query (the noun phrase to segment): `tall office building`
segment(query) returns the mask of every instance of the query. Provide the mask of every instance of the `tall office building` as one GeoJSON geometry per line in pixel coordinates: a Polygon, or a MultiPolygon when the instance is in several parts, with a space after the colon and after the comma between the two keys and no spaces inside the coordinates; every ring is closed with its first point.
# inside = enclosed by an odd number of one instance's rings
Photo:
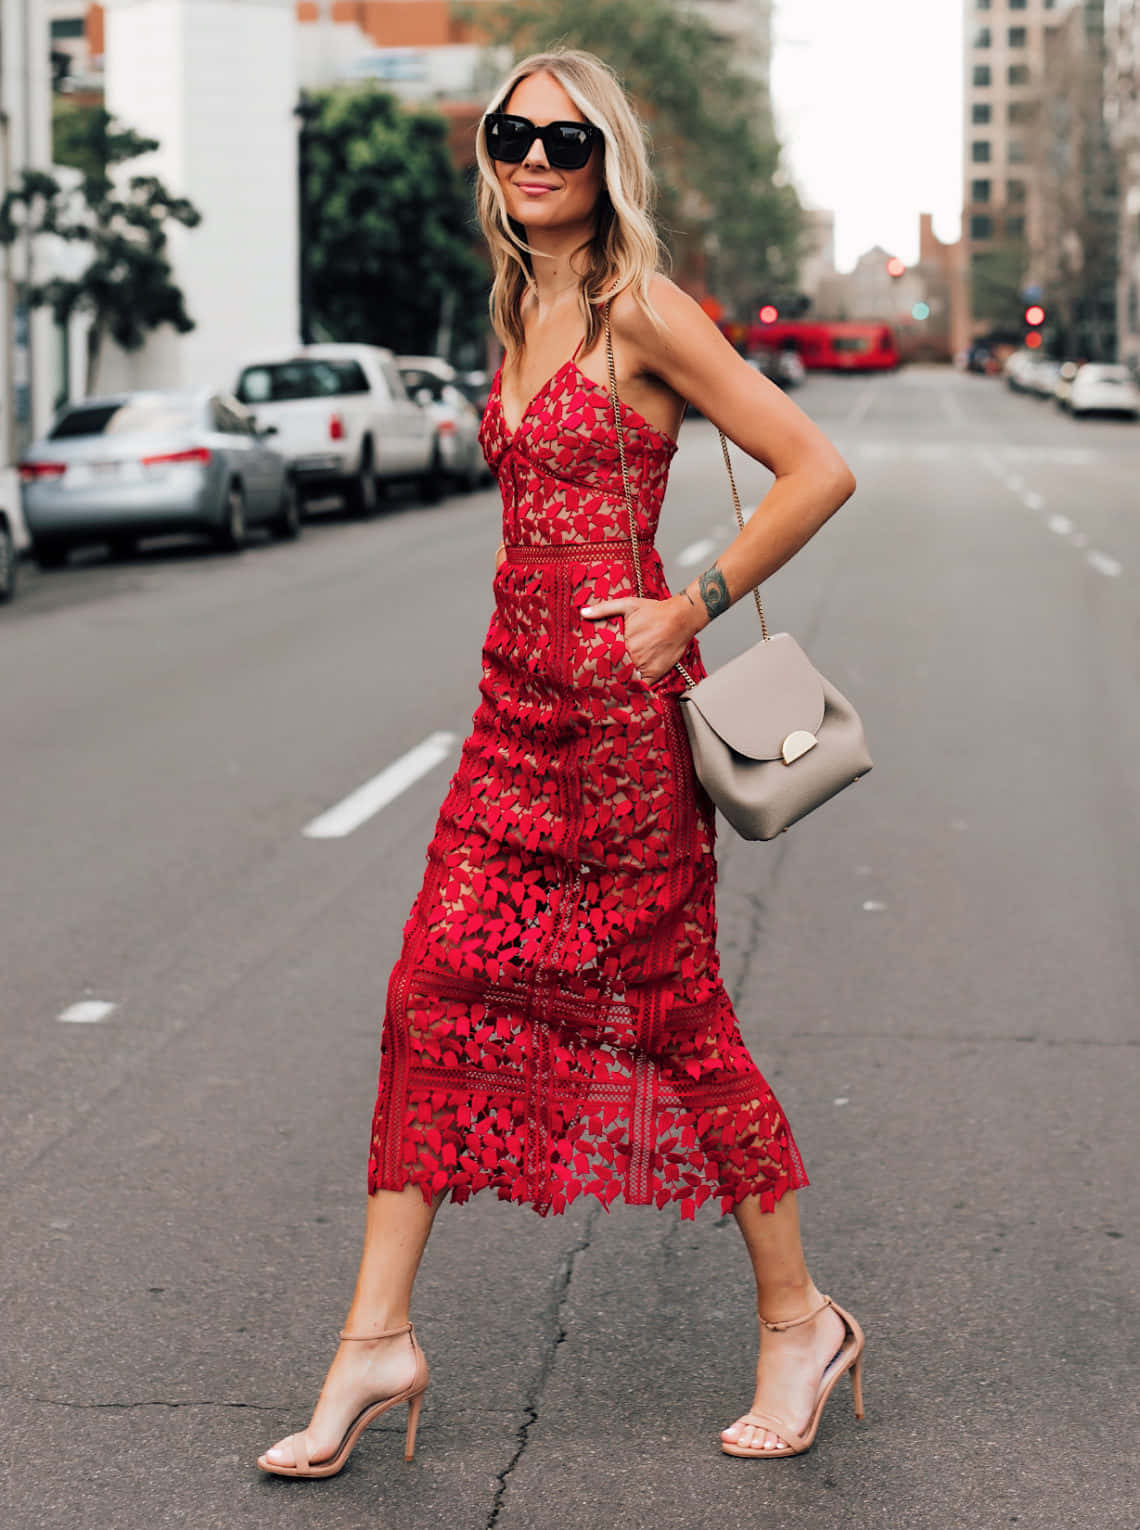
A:
{"type": "Polygon", "coordinates": [[[1035,269],[1045,234],[1041,167],[1036,151],[1035,128],[1045,71],[1047,34],[1056,27],[1076,0],[965,0],[965,129],[963,227],[975,333],[1015,319],[1002,295],[1012,284],[1040,281],[1042,274],[1035,269]]]}

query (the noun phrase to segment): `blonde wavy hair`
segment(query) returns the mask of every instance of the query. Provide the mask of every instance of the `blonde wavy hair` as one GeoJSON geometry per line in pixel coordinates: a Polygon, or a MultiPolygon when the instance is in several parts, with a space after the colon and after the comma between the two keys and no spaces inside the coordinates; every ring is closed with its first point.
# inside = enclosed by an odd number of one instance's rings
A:
{"type": "MultiPolygon", "coordinates": [[[[600,129],[603,136],[603,179],[594,234],[581,248],[587,252],[586,269],[578,289],[585,327],[584,354],[591,350],[602,332],[601,304],[627,288],[654,322],[660,322],[649,300],[649,281],[662,266],[662,248],[651,216],[654,188],[644,130],[617,76],[599,57],[581,50],[559,49],[532,55],[519,62],[493,96],[487,111],[501,110],[518,84],[529,75],[544,71],[556,79],[586,119],[600,129]]],[[[502,191],[480,127],[475,151],[480,174],[477,193],[478,218],[490,249],[494,272],[490,300],[490,320],[511,359],[524,347],[523,300],[532,281],[534,250],[526,243],[524,226],[509,218],[502,191]]]]}

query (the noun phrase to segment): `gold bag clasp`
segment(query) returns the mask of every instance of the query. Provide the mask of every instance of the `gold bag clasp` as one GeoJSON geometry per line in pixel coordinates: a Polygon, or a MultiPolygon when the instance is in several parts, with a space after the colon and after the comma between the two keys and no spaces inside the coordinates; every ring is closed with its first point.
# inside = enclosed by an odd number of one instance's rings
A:
{"type": "Polygon", "coordinates": [[[784,739],[781,750],[784,763],[789,765],[815,747],[818,741],[814,734],[806,730],[795,730],[784,739]]]}

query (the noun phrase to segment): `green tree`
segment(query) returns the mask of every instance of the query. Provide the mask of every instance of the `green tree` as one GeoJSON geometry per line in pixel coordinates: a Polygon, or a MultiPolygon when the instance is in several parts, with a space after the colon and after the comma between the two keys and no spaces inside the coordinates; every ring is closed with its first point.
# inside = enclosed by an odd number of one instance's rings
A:
{"type": "Polygon", "coordinates": [[[472,248],[476,236],[470,193],[448,150],[446,119],[434,112],[405,110],[389,93],[368,86],[341,88],[315,97],[305,133],[302,190],[309,233],[306,252],[308,297],[315,327],[332,339],[382,344],[407,354],[434,350],[441,329],[451,329],[457,345],[481,335],[486,326],[487,269],[472,248]]]}
{"type": "Polygon", "coordinates": [[[803,234],[799,198],[778,176],[779,150],[764,89],[734,68],[731,42],[716,33],[700,15],[669,0],[515,0],[511,3],[478,7],[478,22],[496,42],[508,44],[516,56],[560,45],[582,48],[603,58],[625,83],[649,129],[659,197],[658,222],[676,265],[682,269],[710,252],[709,285],[728,306],[744,316],[765,293],[794,290],[803,234]]]}
{"type": "Polygon", "coordinates": [[[167,225],[171,221],[192,229],[202,218],[190,201],[174,195],[153,175],[119,173],[123,164],[156,150],[160,144],[115,121],[103,108],[76,116],[72,123],[68,150],[81,178],[72,186],[43,171],[25,171],[0,204],[0,244],[11,245],[26,232],[34,238],[49,236],[80,247],[90,257],[80,275],[54,278],[29,284],[24,297],[29,307],[50,307],[58,323],[66,324],[75,313],[89,313],[91,321],[87,336],[86,389],[92,391],[102,346],[108,336],[126,350],[139,349],[149,332],[167,323],[183,334],[195,327],[167,256],[167,225]]]}

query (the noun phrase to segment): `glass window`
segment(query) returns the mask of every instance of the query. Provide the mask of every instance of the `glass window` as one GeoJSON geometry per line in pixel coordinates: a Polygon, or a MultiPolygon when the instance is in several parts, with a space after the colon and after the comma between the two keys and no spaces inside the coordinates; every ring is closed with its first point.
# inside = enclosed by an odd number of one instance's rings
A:
{"type": "Polygon", "coordinates": [[[1009,10],[1027,10],[1027,0],[1009,0],[1009,10]]]}
{"type": "Polygon", "coordinates": [[[1030,72],[1028,66],[1023,64],[1015,64],[1008,67],[1008,82],[1010,86],[1021,86],[1028,85],[1030,81],[1030,72]]]}
{"type": "Polygon", "coordinates": [[[1010,203],[1024,203],[1027,198],[1027,185],[1025,181],[1020,179],[1009,179],[1006,185],[1006,200],[1010,203]]]}
{"type": "Polygon", "coordinates": [[[990,11],[991,7],[991,0],[976,0],[976,9],[980,12],[990,11]]]}
{"type": "Polygon", "coordinates": [[[195,414],[185,399],[141,395],[130,399],[81,406],[67,411],[55,423],[48,438],[56,440],[72,437],[140,433],[163,433],[193,427],[195,414]]]}
{"type": "Polygon", "coordinates": [[[989,65],[976,65],[973,67],[972,82],[975,87],[988,87],[991,83],[991,69],[989,65]]]}
{"type": "Polygon", "coordinates": [[[974,163],[990,163],[990,142],[985,140],[975,140],[971,146],[971,158],[974,163]]]}
{"type": "Polygon", "coordinates": [[[976,28],[973,38],[973,47],[981,49],[986,49],[990,48],[992,40],[991,28],[984,26],[976,28]]]}
{"type": "Polygon", "coordinates": [[[989,215],[977,214],[970,217],[970,237],[975,240],[992,238],[993,228],[992,219],[989,215]]]}
{"type": "Polygon", "coordinates": [[[431,394],[433,401],[440,402],[444,397],[445,382],[434,373],[416,368],[400,368],[401,373],[407,393],[414,398],[418,390],[426,388],[431,394]]]}
{"type": "Polygon", "coordinates": [[[1008,44],[1010,48],[1023,48],[1027,46],[1027,28],[1023,26],[1016,26],[1008,28],[1008,44]]]}
{"type": "Polygon", "coordinates": [[[262,403],[359,394],[369,392],[368,382],[359,364],[354,361],[317,358],[299,358],[293,361],[248,367],[242,372],[237,389],[237,397],[242,403],[255,405],[262,403]]]}
{"type": "Polygon", "coordinates": [[[973,102],[971,110],[971,120],[974,125],[981,125],[990,123],[992,111],[990,103],[986,102],[973,102]]]}
{"type": "Polygon", "coordinates": [[[1008,120],[1010,124],[1026,124],[1033,120],[1035,113],[1035,105],[1033,101],[1022,100],[1010,102],[1008,106],[1008,120]]]}
{"type": "Polygon", "coordinates": [[[253,422],[244,410],[234,401],[225,397],[216,397],[211,399],[209,408],[211,427],[214,431],[225,434],[247,436],[255,433],[253,422]]]}
{"type": "Polygon", "coordinates": [[[973,179],[971,183],[970,201],[974,203],[988,203],[991,198],[991,181],[987,179],[973,179]]]}
{"type": "Polygon", "coordinates": [[[1024,216],[1018,215],[1007,218],[1006,223],[1006,232],[1008,237],[1012,239],[1024,239],[1026,221],[1024,216]]]}
{"type": "Polygon", "coordinates": [[[85,20],[83,16],[63,18],[58,18],[50,20],[50,36],[54,39],[73,39],[85,37],[85,20]]]}
{"type": "Polygon", "coordinates": [[[1020,139],[1010,139],[1008,145],[1007,153],[1009,164],[1021,164],[1026,162],[1026,146],[1024,141],[1020,139]]]}

